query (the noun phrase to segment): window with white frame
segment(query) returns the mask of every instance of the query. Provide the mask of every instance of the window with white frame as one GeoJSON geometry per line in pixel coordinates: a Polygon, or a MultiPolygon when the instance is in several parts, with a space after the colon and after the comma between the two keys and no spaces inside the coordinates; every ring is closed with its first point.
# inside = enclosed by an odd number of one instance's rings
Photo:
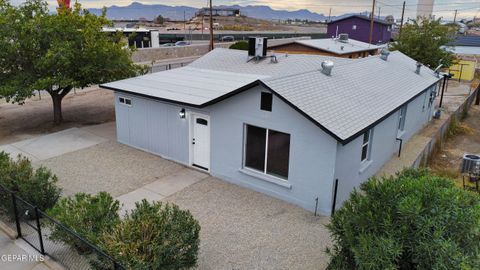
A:
{"type": "Polygon", "coordinates": [[[405,129],[405,125],[407,110],[407,105],[404,105],[400,110],[399,120],[398,125],[398,131],[404,131],[405,129]]]}
{"type": "Polygon", "coordinates": [[[123,97],[119,97],[119,103],[123,105],[130,106],[132,106],[132,100],[128,98],[123,97]]]}
{"type": "Polygon", "coordinates": [[[290,135],[282,132],[250,125],[245,125],[244,168],[252,169],[261,173],[288,180],[289,167],[290,135]]]}
{"type": "Polygon", "coordinates": [[[371,144],[372,139],[373,129],[369,129],[371,130],[366,131],[363,136],[362,146],[361,159],[362,162],[366,162],[366,161],[370,160],[370,156],[371,144]]]}

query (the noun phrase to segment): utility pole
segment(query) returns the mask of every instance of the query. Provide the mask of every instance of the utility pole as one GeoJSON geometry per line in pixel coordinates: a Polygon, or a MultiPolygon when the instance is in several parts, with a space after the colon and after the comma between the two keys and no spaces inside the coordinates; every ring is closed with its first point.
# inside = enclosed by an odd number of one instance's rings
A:
{"type": "Polygon", "coordinates": [[[213,11],[212,0],[210,0],[209,2],[210,8],[209,6],[210,12],[210,50],[213,50],[214,48],[214,41],[213,20],[213,11]]]}
{"type": "Polygon", "coordinates": [[[369,43],[372,44],[373,38],[374,21],[374,16],[376,0],[373,0],[372,7],[372,11],[370,17],[371,21],[370,26],[370,32],[369,43]]]}
{"type": "Polygon", "coordinates": [[[187,40],[187,36],[186,25],[186,11],[184,10],[183,14],[184,12],[184,39],[187,40]]]}
{"type": "Polygon", "coordinates": [[[378,18],[380,21],[381,17],[381,7],[378,7],[378,18]]]}
{"type": "Polygon", "coordinates": [[[401,19],[401,22],[399,32],[399,39],[401,39],[403,25],[404,23],[404,17],[405,11],[406,1],[404,1],[403,4],[401,19]]]}
{"type": "Polygon", "coordinates": [[[331,9],[330,7],[329,11],[328,22],[332,21],[331,20],[332,7],[331,9]]]}
{"type": "Polygon", "coordinates": [[[455,13],[453,23],[456,23],[456,21],[458,10],[455,10],[455,13]]]}

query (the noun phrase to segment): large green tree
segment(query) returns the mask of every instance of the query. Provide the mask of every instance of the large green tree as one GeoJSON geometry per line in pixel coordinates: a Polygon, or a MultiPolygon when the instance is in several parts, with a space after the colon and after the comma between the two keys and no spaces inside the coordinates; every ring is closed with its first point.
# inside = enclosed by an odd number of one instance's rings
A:
{"type": "Polygon", "coordinates": [[[401,51],[401,52],[429,67],[434,68],[440,64],[440,63],[447,67],[451,65],[455,58],[453,54],[441,47],[449,43],[456,30],[452,27],[440,24],[440,19],[434,20],[421,19],[411,21],[411,23],[403,27],[400,38],[393,44],[392,49],[401,51]]]}
{"type": "Polygon", "coordinates": [[[7,0],[0,0],[0,98],[5,98],[10,102],[22,104],[26,98],[31,97],[35,90],[45,90],[51,95],[54,111],[54,122],[59,123],[63,121],[62,110],[62,99],[74,88],[83,88],[93,85],[134,76],[140,73],[145,69],[134,64],[131,59],[131,51],[120,38],[109,36],[101,31],[102,27],[112,23],[105,18],[105,13],[101,16],[94,15],[85,10],[77,3],[73,9],[59,9],[57,13],[51,14],[47,7],[47,3],[41,0],[28,0],[20,6],[14,6],[7,0]]]}

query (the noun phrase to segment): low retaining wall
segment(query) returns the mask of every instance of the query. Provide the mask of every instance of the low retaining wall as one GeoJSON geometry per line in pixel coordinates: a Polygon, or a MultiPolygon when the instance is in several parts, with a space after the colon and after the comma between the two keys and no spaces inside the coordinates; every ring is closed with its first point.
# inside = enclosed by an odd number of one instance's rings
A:
{"type": "MultiPolygon", "coordinates": [[[[167,47],[153,48],[149,48],[139,49],[133,53],[132,60],[137,63],[142,62],[149,62],[163,60],[168,59],[185,58],[197,56],[201,56],[209,52],[209,44],[194,44],[189,46],[167,47]]],[[[296,38],[276,39],[268,39],[268,46],[275,46],[287,43],[295,40],[299,40],[312,39],[309,37],[300,37],[296,38]]],[[[228,48],[236,42],[228,42],[226,43],[215,43],[215,48],[228,48]]]]}
{"type": "Polygon", "coordinates": [[[435,133],[432,137],[430,141],[419,155],[412,165],[412,167],[416,168],[421,167],[426,167],[433,156],[438,151],[442,148],[447,138],[447,134],[451,125],[453,121],[461,121],[468,112],[468,111],[477,97],[478,92],[480,92],[480,85],[476,90],[472,92],[468,98],[461,104],[455,112],[453,112],[435,133]]]}

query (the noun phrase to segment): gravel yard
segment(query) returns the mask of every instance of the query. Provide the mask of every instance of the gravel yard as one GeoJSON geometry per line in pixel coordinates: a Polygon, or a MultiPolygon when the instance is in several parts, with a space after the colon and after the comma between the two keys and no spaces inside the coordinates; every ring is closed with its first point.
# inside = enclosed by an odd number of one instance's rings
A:
{"type": "Polygon", "coordinates": [[[65,154],[61,156],[42,161],[38,163],[51,169],[59,178],[59,184],[63,189],[63,195],[67,196],[79,192],[96,193],[102,191],[107,191],[115,197],[127,193],[156,180],[184,168],[184,166],[161,158],[157,156],[122,145],[115,142],[110,141],[85,149],[65,154]]]}
{"type": "Polygon", "coordinates": [[[311,213],[292,205],[265,195],[210,177],[186,188],[165,199],[191,211],[195,218],[201,223],[201,244],[198,269],[326,269],[328,258],[324,251],[331,243],[328,231],[325,227],[329,220],[325,217],[315,217],[311,213]]]}

